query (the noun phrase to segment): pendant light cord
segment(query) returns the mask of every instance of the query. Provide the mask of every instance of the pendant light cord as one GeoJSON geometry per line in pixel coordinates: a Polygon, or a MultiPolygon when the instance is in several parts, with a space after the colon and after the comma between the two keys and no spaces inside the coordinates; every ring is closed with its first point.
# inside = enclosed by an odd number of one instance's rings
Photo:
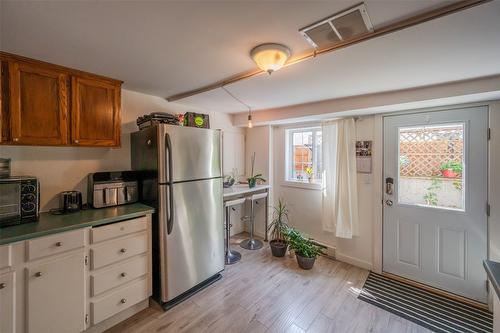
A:
{"type": "Polygon", "coordinates": [[[251,118],[251,108],[248,104],[244,103],[241,99],[238,98],[234,95],[228,90],[225,87],[225,86],[220,87],[229,95],[235,100],[246,107],[248,110],[249,117],[251,118]]]}

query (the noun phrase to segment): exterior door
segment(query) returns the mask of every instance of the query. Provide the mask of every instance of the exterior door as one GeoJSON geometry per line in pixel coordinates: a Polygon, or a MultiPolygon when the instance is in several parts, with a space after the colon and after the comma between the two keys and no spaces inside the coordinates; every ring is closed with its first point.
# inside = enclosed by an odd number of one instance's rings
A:
{"type": "Polygon", "coordinates": [[[383,250],[383,270],[419,282],[485,303],[487,299],[486,276],[481,262],[487,258],[487,146],[488,111],[486,107],[469,108],[435,112],[390,116],[384,118],[384,167],[383,250]]]}

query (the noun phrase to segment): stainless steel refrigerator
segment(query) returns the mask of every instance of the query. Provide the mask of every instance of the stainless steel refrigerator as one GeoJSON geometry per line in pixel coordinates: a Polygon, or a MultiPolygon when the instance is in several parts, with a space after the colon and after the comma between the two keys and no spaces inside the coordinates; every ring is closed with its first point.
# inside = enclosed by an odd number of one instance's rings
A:
{"type": "Polygon", "coordinates": [[[175,304],[199,289],[220,277],[220,273],[224,268],[223,197],[221,154],[221,131],[160,124],[131,134],[131,146],[132,168],[139,172],[142,201],[154,206],[157,210],[153,221],[153,285],[155,299],[166,307],[175,304]]]}

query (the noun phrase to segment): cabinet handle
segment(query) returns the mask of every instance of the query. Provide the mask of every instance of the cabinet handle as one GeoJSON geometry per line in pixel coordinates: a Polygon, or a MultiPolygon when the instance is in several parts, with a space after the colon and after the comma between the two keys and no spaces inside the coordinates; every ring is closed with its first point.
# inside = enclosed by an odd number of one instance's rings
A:
{"type": "Polygon", "coordinates": [[[123,272],[119,275],[122,277],[126,277],[127,273],[125,272],[123,272]]]}
{"type": "Polygon", "coordinates": [[[123,304],[124,304],[128,301],[124,298],[123,299],[122,298],[120,302],[123,304]]]}
{"type": "Polygon", "coordinates": [[[121,253],[125,253],[126,251],[125,247],[124,249],[123,247],[120,251],[121,253]]]}
{"type": "Polygon", "coordinates": [[[42,272],[36,272],[35,275],[35,277],[41,277],[43,275],[42,272]]]}
{"type": "Polygon", "coordinates": [[[79,140],[74,140],[74,143],[78,144],[79,142],[79,140]]]}
{"type": "Polygon", "coordinates": [[[6,286],[6,284],[4,283],[0,283],[0,289],[4,289],[6,286]]]}
{"type": "Polygon", "coordinates": [[[60,242],[56,242],[55,244],[57,247],[61,247],[62,246],[62,242],[58,241],[60,242]]]}
{"type": "Polygon", "coordinates": [[[19,138],[13,138],[14,143],[15,142],[18,142],[19,140],[19,138]]]}

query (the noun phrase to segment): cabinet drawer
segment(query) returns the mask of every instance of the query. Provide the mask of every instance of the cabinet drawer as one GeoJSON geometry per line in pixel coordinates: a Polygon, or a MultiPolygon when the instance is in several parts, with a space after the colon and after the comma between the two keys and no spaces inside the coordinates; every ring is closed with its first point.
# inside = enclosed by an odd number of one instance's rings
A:
{"type": "Polygon", "coordinates": [[[3,268],[8,268],[12,265],[11,260],[11,245],[2,245],[4,246],[0,246],[0,270],[5,269],[3,268]]]}
{"type": "Polygon", "coordinates": [[[104,226],[92,228],[91,231],[91,242],[95,243],[114,238],[122,236],[147,229],[147,218],[145,217],[135,219],[126,221],[112,224],[104,226]]]}
{"type": "Polygon", "coordinates": [[[145,254],[141,256],[136,257],[121,264],[114,265],[113,267],[104,271],[91,275],[91,288],[92,296],[94,296],[142,276],[148,274],[148,258],[145,254]]]}
{"type": "Polygon", "coordinates": [[[148,298],[149,296],[147,279],[144,278],[128,286],[121,288],[110,295],[95,301],[91,302],[91,312],[92,324],[94,325],[148,298]]]}
{"type": "Polygon", "coordinates": [[[148,239],[146,231],[141,233],[107,242],[97,246],[91,249],[91,255],[92,269],[96,269],[110,264],[116,262],[132,257],[132,256],[144,253],[148,250],[148,239]]]}
{"type": "Polygon", "coordinates": [[[32,260],[43,257],[60,253],[79,248],[84,247],[84,242],[85,228],[73,231],[60,233],[54,235],[33,239],[27,241],[27,250],[28,260],[32,260]]]}

